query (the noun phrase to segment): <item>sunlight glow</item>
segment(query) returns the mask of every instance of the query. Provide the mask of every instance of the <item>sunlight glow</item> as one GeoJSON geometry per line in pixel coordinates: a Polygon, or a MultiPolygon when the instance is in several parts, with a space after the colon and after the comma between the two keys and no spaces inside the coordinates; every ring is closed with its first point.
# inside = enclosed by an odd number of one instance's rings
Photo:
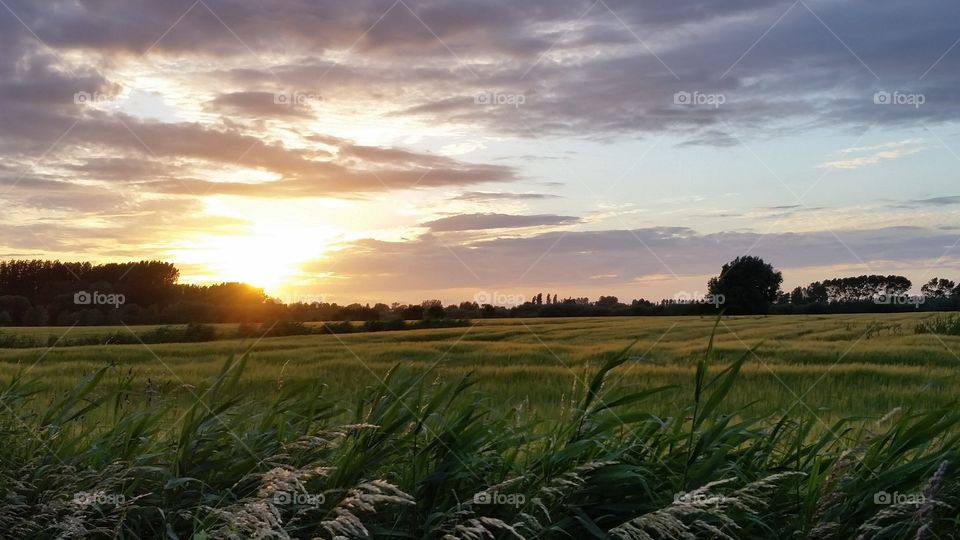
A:
{"type": "Polygon", "coordinates": [[[244,282],[264,289],[269,295],[282,296],[287,288],[295,285],[302,265],[309,261],[321,260],[341,231],[333,226],[317,224],[315,219],[311,224],[300,212],[290,210],[283,216],[284,208],[261,205],[257,208],[249,208],[228,198],[212,197],[205,201],[208,214],[238,218],[248,222],[242,229],[225,234],[200,234],[179,245],[172,253],[174,259],[187,265],[196,265],[205,269],[203,281],[226,282],[244,282]]]}

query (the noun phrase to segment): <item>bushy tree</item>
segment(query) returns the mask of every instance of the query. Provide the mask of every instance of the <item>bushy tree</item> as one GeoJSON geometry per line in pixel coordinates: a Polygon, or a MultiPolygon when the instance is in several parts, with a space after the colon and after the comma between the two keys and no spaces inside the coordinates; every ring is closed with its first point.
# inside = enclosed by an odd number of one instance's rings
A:
{"type": "Polygon", "coordinates": [[[49,322],[49,316],[47,310],[42,307],[35,306],[27,309],[24,313],[22,322],[24,326],[46,326],[49,322]]]}
{"type": "Polygon", "coordinates": [[[924,297],[934,299],[951,296],[956,286],[956,284],[951,280],[940,278],[934,278],[922,286],[921,291],[924,297]]]}
{"type": "Polygon", "coordinates": [[[721,294],[728,314],[766,314],[771,304],[777,299],[783,279],[782,274],[761,258],[752,256],[743,256],[723,265],[720,276],[711,279],[707,284],[710,294],[720,298],[721,294]]]}
{"type": "Polygon", "coordinates": [[[406,320],[419,320],[424,318],[425,308],[421,305],[413,305],[405,307],[401,311],[401,317],[406,320]]]}
{"type": "Polygon", "coordinates": [[[597,307],[616,307],[620,305],[618,297],[614,296],[600,296],[596,303],[597,307]]]}

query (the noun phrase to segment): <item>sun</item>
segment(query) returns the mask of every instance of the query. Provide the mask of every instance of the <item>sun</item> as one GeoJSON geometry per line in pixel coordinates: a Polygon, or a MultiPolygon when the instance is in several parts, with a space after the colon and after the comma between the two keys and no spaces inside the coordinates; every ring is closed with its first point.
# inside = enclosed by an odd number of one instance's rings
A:
{"type": "Polygon", "coordinates": [[[243,282],[263,289],[268,295],[280,297],[303,276],[305,263],[321,259],[342,230],[318,218],[320,214],[315,206],[302,208],[295,205],[254,204],[239,199],[209,198],[205,200],[206,214],[214,218],[224,218],[243,222],[242,226],[219,233],[204,232],[191,235],[177,244],[171,253],[172,258],[185,268],[183,282],[195,283],[243,282]]]}
{"type": "Polygon", "coordinates": [[[216,239],[216,245],[209,246],[207,251],[209,260],[206,265],[212,274],[222,281],[247,283],[265,289],[268,293],[275,294],[298,273],[300,265],[307,260],[319,256],[321,251],[320,246],[313,245],[309,254],[305,252],[305,247],[298,239],[287,234],[278,234],[261,233],[249,236],[221,237],[216,239]]]}
{"type": "Polygon", "coordinates": [[[309,246],[303,244],[303,238],[294,230],[252,231],[248,234],[227,236],[221,235],[202,235],[192,239],[174,252],[173,257],[187,267],[197,270],[184,277],[186,282],[242,282],[264,289],[266,293],[275,296],[280,295],[286,286],[295,280],[305,262],[321,258],[326,246],[314,236],[309,246]]]}

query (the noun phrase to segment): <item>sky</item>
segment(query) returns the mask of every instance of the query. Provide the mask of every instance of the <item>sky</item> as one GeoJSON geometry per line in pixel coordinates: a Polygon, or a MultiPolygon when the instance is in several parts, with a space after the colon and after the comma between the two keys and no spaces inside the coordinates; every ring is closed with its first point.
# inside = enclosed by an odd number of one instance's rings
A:
{"type": "Polygon", "coordinates": [[[455,1],[0,0],[0,258],[37,258],[101,262],[155,259],[177,263],[184,283],[247,281],[287,301],[416,302],[428,298],[514,303],[539,292],[576,296],[658,299],[701,294],[723,263],[745,254],[761,256],[783,272],[785,289],[826,278],[874,273],[907,275],[917,287],[935,276],[960,280],[960,3],[928,0],[828,1],[473,0],[455,1]]]}

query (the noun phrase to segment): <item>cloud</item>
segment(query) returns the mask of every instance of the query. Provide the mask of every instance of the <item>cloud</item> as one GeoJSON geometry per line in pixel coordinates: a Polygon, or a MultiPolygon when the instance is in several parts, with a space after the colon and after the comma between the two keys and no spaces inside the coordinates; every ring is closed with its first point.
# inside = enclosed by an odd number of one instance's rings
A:
{"type": "Polygon", "coordinates": [[[332,152],[318,148],[295,148],[239,130],[219,129],[197,123],[169,123],[139,120],[125,115],[92,112],[71,123],[65,118],[51,118],[47,124],[33,127],[60,141],[47,160],[61,158],[63,167],[81,171],[88,177],[102,180],[119,179],[138,184],[139,188],[158,192],[191,195],[223,193],[227,194],[276,197],[319,196],[342,193],[369,192],[450,186],[462,187],[490,182],[510,181],[515,178],[514,168],[502,165],[473,164],[447,157],[392,148],[357,146],[341,139],[331,139],[341,145],[332,152]],[[197,177],[203,164],[261,171],[275,175],[280,180],[256,183],[209,180],[197,177]],[[89,154],[92,148],[94,157],[74,161],[74,154],[89,154]],[[63,133],[54,135],[65,125],[63,133]]]}
{"type": "Polygon", "coordinates": [[[950,206],[960,204],[960,196],[940,196],[923,199],[916,199],[908,201],[901,205],[895,205],[899,208],[935,207],[939,207],[950,206]]]}
{"type": "Polygon", "coordinates": [[[496,229],[536,227],[574,224],[581,222],[580,218],[571,216],[549,215],[513,215],[490,213],[483,214],[468,214],[446,217],[424,223],[421,225],[428,227],[433,231],[438,232],[466,231],[496,229]]]}
{"type": "MultiPolygon", "coordinates": [[[[235,87],[215,98],[212,104],[259,116],[297,116],[296,108],[278,110],[257,100],[271,92],[293,89],[319,94],[336,103],[382,108],[386,96],[396,115],[467,125],[520,136],[567,135],[602,138],[620,134],[671,132],[686,138],[689,144],[727,146],[735,143],[731,128],[762,136],[783,129],[785,122],[800,120],[806,126],[871,123],[901,125],[956,120],[959,55],[943,55],[954,41],[960,5],[924,0],[884,0],[864,9],[859,5],[813,0],[799,5],[786,0],[703,1],[674,3],[610,1],[591,7],[578,0],[535,0],[521,5],[503,0],[444,1],[413,5],[382,0],[359,0],[345,6],[287,1],[239,6],[226,0],[153,2],[143,0],[53,1],[53,8],[18,0],[10,2],[10,9],[58,53],[81,51],[103,58],[101,65],[130,60],[130,52],[195,66],[190,77],[235,87]],[[872,96],[882,85],[887,89],[924,94],[922,108],[875,104],[872,96]],[[678,106],[671,98],[678,91],[724,94],[723,107],[678,106]],[[523,106],[477,105],[473,98],[483,92],[525,96],[523,106]]],[[[7,66],[44,51],[17,21],[3,13],[7,66]]],[[[30,76],[7,85],[7,99],[56,99],[63,88],[57,81],[30,76]]],[[[105,77],[89,66],[77,65],[89,80],[87,86],[103,86],[105,77]]]]}
{"type": "Polygon", "coordinates": [[[210,109],[227,113],[238,113],[258,117],[290,117],[309,118],[313,117],[311,110],[303,103],[298,102],[294,94],[270,92],[250,91],[234,92],[219,95],[209,103],[210,109]],[[278,103],[278,98],[284,100],[278,103]]]}
{"type": "Polygon", "coordinates": [[[499,192],[489,192],[469,191],[456,196],[451,200],[472,201],[485,201],[508,200],[541,200],[562,198],[560,196],[552,194],[536,193],[521,193],[499,192]]]}
{"type": "Polygon", "coordinates": [[[414,290],[480,287],[520,287],[535,284],[558,284],[574,290],[593,276],[618,276],[609,283],[622,289],[651,276],[669,276],[670,280],[681,282],[686,276],[714,275],[726,261],[747,253],[761,256],[780,269],[791,269],[845,265],[864,273],[878,271],[892,261],[932,261],[946,255],[955,264],[960,258],[957,251],[946,252],[956,241],[956,232],[914,227],[891,227],[878,229],[826,232],[761,234],[750,232],[727,232],[704,234],[687,228],[660,228],[625,230],[547,232],[527,237],[483,240],[461,245],[448,245],[431,233],[407,242],[359,241],[346,247],[317,267],[336,276],[338,281],[330,287],[348,287],[374,279],[383,290],[414,290]]]}
{"type": "Polygon", "coordinates": [[[915,154],[924,149],[923,141],[918,139],[907,140],[865,147],[859,147],[847,148],[840,151],[841,154],[850,156],[842,159],[826,162],[817,167],[821,168],[852,170],[880,163],[884,161],[893,160],[915,154]]]}

